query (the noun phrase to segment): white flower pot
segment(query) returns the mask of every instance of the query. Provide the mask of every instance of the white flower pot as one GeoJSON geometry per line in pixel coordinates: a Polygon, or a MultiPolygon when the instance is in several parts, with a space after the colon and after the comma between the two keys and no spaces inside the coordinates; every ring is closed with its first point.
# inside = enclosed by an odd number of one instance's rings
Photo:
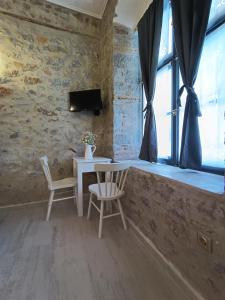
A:
{"type": "Polygon", "coordinates": [[[94,145],[85,144],[85,159],[93,159],[93,155],[96,149],[96,146],[94,145]]]}

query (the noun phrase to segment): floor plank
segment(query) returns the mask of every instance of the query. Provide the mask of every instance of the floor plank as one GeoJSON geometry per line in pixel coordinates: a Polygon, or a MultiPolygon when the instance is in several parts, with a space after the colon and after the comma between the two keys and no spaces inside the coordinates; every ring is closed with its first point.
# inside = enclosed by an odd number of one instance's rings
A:
{"type": "Polygon", "coordinates": [[[76,213],[71,201],[55,204],[49,222],[44,221],[46,210],[46,205],[35,205],[18,208],[0,209],[0,300],[77,300],[188,300],[192,299],[174,279],[165,267],[148,246],[129,229],[128,233],[124,231],[119,217],[104,221],[103,230],[103,237],[100,241],[97,237],[98,220],[97,215],[93,213],[90,220],[76,217],[76,213]]]}

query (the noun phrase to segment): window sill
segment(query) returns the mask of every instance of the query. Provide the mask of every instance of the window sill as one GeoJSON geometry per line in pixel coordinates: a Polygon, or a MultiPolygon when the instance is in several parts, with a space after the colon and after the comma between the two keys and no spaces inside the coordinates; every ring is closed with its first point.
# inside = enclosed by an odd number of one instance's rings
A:
{"type": "MultiPolygon", "coordinates": [[[[224,193],[224,176],[203,172],[197,171],[190,169],[181,169],[177,167],[167,165],[158,163],[150,163],[146,161],[138,160],[126,160],[126,162],[130,162],[132,167],[151,173],[156,174],[160,176],[168,178],[172,180],[180,182],[211,193],[223,195],[224,193]]],[[[125,162],[125,160],[122,161],[125,162]]]]}

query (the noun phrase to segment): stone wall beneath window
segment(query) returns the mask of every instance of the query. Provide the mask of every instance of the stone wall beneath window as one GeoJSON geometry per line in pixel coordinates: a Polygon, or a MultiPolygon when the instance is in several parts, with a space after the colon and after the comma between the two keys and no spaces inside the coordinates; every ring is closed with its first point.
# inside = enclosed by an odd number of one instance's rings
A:
{"type": "Polygon", "coordinates": [[[124,209],[126,214],[156,246],[161,253],[174,265],[191,284],[194,288],[198,291],[208,300],[225,300],[225,294],[225,210],[224,195],[216,194],[201,190],[191,186],[151,173],[140,170],[132,167],[127,178],[126,191],[124,202],[124,209]],[[207,252],[206,250],[201,248],[197,242],[197,232],[201,232],[209,237],[212,241],[212,253],[207,252]]]}
{"type": "Polygon", "coordinates": [[[48,199],[47,186],[39,162],[39,156],[48,154],[54,179],[61,178],[72,175],[72,153],[67,149],[72,146],[81,154],[83,150],[80,144],[80,139],[82,132],[88,129],[93,131],[95,118],[91,112],[71,113],[68,109],[68,91],[95,88],[101,88],[100,41],[101,22],[97,19],[80,14],[49,3],[43,0],[33,1],[8,1],[1,1],[0,14],[0,139],[0,205],[4,205],[48,199]]]}

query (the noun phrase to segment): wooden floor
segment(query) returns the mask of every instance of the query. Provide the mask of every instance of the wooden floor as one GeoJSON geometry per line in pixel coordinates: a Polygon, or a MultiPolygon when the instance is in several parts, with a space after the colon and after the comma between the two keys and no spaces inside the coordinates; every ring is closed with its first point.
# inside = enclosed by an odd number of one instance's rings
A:
{"type": "Polygon", "coordinates": [[[35,205],[18,208],[0,209],[0,300],[76,300],[87,300],[91,299],[100,300],[191,300],[190,295],[185,294],[183,289],[170,275],[167,269],[158,259],[151,249],[129,229],[127,234],[122,228],[120,219],[116,217],[105,221],[103,228],[103,239],[97,239],[97,215],[92,215],[91,220],[87,222],[86,218],[78,218],[72,202],[68,202],[54,204],[49,223],[43,220],[46,210],[46,205],[35,205]]]}

